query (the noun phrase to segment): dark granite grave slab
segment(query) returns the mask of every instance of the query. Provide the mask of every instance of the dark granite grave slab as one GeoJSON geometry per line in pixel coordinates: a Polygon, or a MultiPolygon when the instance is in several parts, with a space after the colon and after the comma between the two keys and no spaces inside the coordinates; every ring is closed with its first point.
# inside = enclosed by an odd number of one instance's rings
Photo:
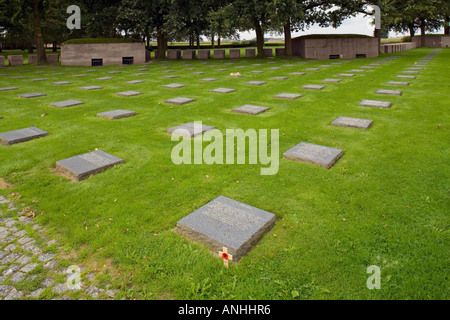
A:
{"type": "Polygon", "coordinates": [[[105,118],[111,120],[115,120],[119,119],[132,117],[137,115],[138,114],[134,111],[132,111],[120,109],[119,110],[115,110],[106,112],[100,113],[97,114],[97,117],[100,117],[105,118]]]}
{"type": "Polygon", "coordinates": [[[39,138],[43,137],[48,135],[48,133],[38,128],[34,127],[22,129],[1,133],[0,134],[0,144],[7,146],[39,138]]]}
{"type": "Polygon", "coordinates": [[[248,85],[260,86],[265,84],[268,82],[262,81],[251,81],[244,83],[248,85]]]}
{"type": "Polygon", "coordinates": [[[332,126],[343,127],[354,128],[363,129],[367,129],[371,127],[373,123],[373,120],[345,117],[342,116],[332,122],[331,124],[332,126]]]}
{"type": "Polygon", "coordinates": [[[92,175],[99,173],[124,162],[124,160],[99,150],[98,150],[56,162],[56,171],[62,174],[67,176],[73,180],[77,182],[88,178],[92,175]]]}
{"type": "Polygon", "coordinates": [[[209,247],[213,252],[217,253],[225,247],[233,257],[233,261],[237,262],[251,250],[275,224],[276,218],[274,214],[245,204],[222,196],[219,197],[177,222],[177,232],[191,240],[202,243],[209,247]]]}
{"type": "Polygon", "coordinates": [[[391,102],[382,101],[370,100],[364,100],[358,105],[361,106],[369,107],[382,108],[390,108],[391,106],[391,102]]]}
{"type": "Polygon", "coordinates": [[[191,122],[189,123],[183,124],[178,126],[167,129],[167,133],[170,134],[174,134],[174,133],[187,138],[193,138],[199,135],[202,135],[204,132],[215,129],[215,128],[216,127],[198,123],[191,122]]]}
{"type": "Polygon", "coordinates": [[[17,90],[19,89],[16,87],[6,87],[4,88],[0,88],[0,92],[8,91],[17,90]]]}
{"type": "Polygon", "coordinates": [[[62,108],[72,107],[75,106],[84,104],[85,103],[80,101],[74,100],[65,100],[67,101],[55,102],[57,103],[52,103],[51,106],[62,108]]]}
{"type": "Polygon", "coordinates": [[[233,112],[234,113],[246,114],[253,115],[257,115],[262,113],[265,112],[271,108],[259,106],[247,104],[245,105],[244,105],[234,109],[233,112]]]}
{"type": "Polygon", "coordinates": [[[166,100],[165,99],[165,103],[169,104],[178,105],[183,105],[196,101],[195,99],[180,97],[175,98],[166,100]]]}
{"type": "Polygon", "coordinates": [[[18,96],[21,98],[35,98],[45,96],[47,95],[44,93],[29,93],[27,94],[22,94],[18,96]]]}
{"type": "Polygon", "coordinates": [[[343,151],[339,149],[328,147],[302,142],[291,149],[284,153],[283,157],[290,160],[312,164],[328,169],[330,169],[339,159],[342,155],[343,151]]]}

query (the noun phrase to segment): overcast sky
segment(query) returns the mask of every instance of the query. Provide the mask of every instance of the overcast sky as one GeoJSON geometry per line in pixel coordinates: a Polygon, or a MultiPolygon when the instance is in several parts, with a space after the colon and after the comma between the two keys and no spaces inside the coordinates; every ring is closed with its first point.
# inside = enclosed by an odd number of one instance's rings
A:
{"type": "MultiPolygon", "coordinates": [[[[296,37],[308,34],[362,34],[370,36],[373,36],[374,30],[374,25],[372,25],[374,18],[369,16],[365,16],[362,14],[358,14],[356,17],[345,20],[339,28],[335,29],[331,27],[327,28],[321,28],[320,26],[316,25],[311,26],[310,29],[300,32],[294,32],[291,37],[296,37]]],[[[256,37],[254,32],[243,32],[245,33],[240,33],[241,39],[253,39],[256,37]]],[[[275,38],[280,38],[284,35],[271,34],[267,34],[266,37],[275,38]]],[[[404,36],[403,35],[399,35],[391,31],[390,37],[404,36]]]]}

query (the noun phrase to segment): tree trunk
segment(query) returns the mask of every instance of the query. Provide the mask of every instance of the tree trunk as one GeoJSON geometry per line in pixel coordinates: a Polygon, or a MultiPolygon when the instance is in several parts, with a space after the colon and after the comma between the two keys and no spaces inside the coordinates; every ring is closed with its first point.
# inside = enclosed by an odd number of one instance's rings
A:
{"type": "Polygon", "coordinates": [[[261,58],[261,57],[265,57],[264,52],[264,33],[262,29],[262,27],[259,21],[255,20],[253,22],[256,34],[257,44],[257,56],[261,58]]]}
{"type": "Polygon", "coordinates": [[[284,26],[285,44],[285,54],[288,58],[289,57],[293,56],[292,39],[291,34],[291,24],[289,20],[284,26]]]}
{"type": "Polygon", "coordinates": [[[47,62],[44,45],[42,34],[42,29],[41,24],[40,13],[39,8],[40,10],[40,0],[34,0],[33,3],[33,25],[37,51],[38,63],[45,63],[47,62]]]}
{"type": "Polygon", "coordinates": [[[200,35],[197,34],[196,36],[197,48],[198,49],[200,49],[200,35]]]}
{"type": "Polygon", "coordinates": [[[164,59],[166,58],[167,42],[167,41],[164,35],[159,31],[157,37],[157,54],[156,58],[159,59],[164,59]]]}
{"type": "Polygon", "coordinates": [[[445,17],[444,22],[444,34],[446,35],[450,35],[450,17],[445,17]]]}
{"type": "Polygon", "coordinates": [[[420,21],[421,37],[421,45],[422,47],[425,46],[425,19],[421,18],[420,21]]]}
{"type": "Polygon", "coordinates": [[[374,34],[375,38],[379,39],[378,40],[378,52],[381,52],[381,42],[382,30],[380,29],[375,29],[375,33],[374,34]]]}
{"type": "Polygon", "coordinates": [[[57,42],[55,41],[53,41],[52,46],[52,51],[55,52],[57,51],[57,42]]]}
{"type": "Polygon", "coordinates": [[[413,40],[414,35],[415,37],[415,30],[414,23],[413,23],[408,26],[410,34],[411,40],[412,42],[413,40]]]}
{"type": "Polygon", "coordinates": [[[218,43],[218,48],[220,48],[221,44],[221,38],[220,34],[218,34],[218,38],[217,45],[218,43]]]}
{"type": "Polygon", "coordinates": [[[215,47],[215,33],[212,32],[211,37],[211,43],[213,50],[215,47]]]}

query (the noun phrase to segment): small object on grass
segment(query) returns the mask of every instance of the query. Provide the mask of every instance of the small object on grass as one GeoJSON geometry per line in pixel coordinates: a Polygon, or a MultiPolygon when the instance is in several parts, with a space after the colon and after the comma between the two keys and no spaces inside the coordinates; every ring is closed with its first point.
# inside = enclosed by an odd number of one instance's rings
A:
{"type": "Polygon", "coordinates": [[[224,262],[224,265],[227,269],[229,266],[229,261],[231,261],[233,260],[233,256],[232,255],[228,253],[228,249],[225,247],[223,247],[222,251],[219,251],[219,254],[221,258],[222,258],[224,262]]]}

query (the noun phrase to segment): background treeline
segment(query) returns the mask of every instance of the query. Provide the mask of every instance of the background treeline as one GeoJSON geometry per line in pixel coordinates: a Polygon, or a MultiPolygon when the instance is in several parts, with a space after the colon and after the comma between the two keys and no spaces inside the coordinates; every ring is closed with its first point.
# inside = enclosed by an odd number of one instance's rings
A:
{"type": "Polygon", "coordinates": [[[238,32],[253,30],[255,34],[255,45],[258,49],[258,55],[263,55],[264,35],[268,32],[284,34],[286,54],[292,55],[291,36],[292,31],[305,30],[314,23],[324,27],[329,26],[337,27],[346,19],[359,13],[372,15],[373,11],[367,5],[379,5],[383,13],[383,29],[381,34],[386,34],[390,31],[407,32],[413,37],[420,30],[422,35],[444,27],[445,33],[449,35],[450,11],[450,0],[337,0],[333,1],[317,0],[86,0],[0,0],[0,48],[37,50],[40,62],[45,61],[44,44],[53,44],[55,51],[58,45],[69,39],[89,37],[93,38],[120,37],[143,40],[150,46],[151,41],[156,41],[160,58],[165,52],[168,42],[189,42],[190,47],[200,47],[201,36],[210,39],[214,48],[220,46],[223,39],[238,39],[238,32]],[[70,31],[65,24],[69,15],[66,11],[70,5],[78,5],[81,9],[81,30],[70,31]]]}

